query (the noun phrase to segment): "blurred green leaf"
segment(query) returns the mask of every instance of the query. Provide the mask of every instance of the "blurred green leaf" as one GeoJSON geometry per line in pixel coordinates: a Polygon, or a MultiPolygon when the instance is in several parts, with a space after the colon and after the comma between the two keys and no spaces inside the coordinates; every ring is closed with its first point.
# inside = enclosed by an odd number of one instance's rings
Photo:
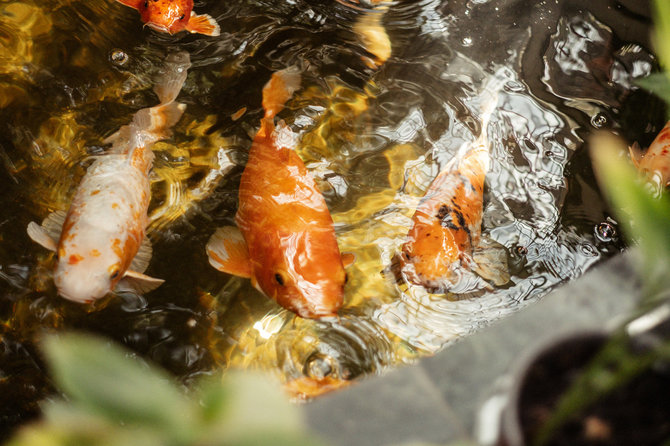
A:
{"type": "Polygon", "coordinates": [[[127,424],[141,424],[165,430],[178,437],[185,434],[186,427],[192,415],[192,406],[168,375],[157,369],[142,364],[136,359],[129,358],[127,353],[112,344],[85,335],[73,334],[67,334],[48,338],[43,345],[46,356],[55,379],[59,386],[75,403],[90,411],[127,424]]]}
{"type": "Polygon", "coordinates": [[[662,99],[667,103],[670,103],[670,77],[664,72],[657,73],[653,73],[646,77],[638,79],[635,81],[638,85],[656,95],[662,99]]]}
{"type": "Polygon", "coordinates": [[[69,397],[68,401],[56,400],[43,405],[44,418],[39,422],[23,428],[8,445],[13,446],[206,446],[317,446],[323,444],[308,433],[303,424],[299,408],[289,403],[279,384],[266,375],[250,372],[229,372],[224,379],[211,377],[198,382],[188,398],[167,374],[132,357],[130,353],[103,340],[85,335],[67,334],[48,338],[42,345],[57,384],[69,397]]]}
{"type": "Polygon", "coordinates": [[[667,68],[670,63],[670,1],[666,0],[655,0],[654,3],[655,13],[654,17],[655,29],[655,48],[663,66],[667,68]]]}
{"type": "Polygon", "coordinates": [[[670,224],[670,204],[667,196],[653,197],[648,190],[639,180],[639,174],[631,165],[629,160],[620,156],[627,148],[621,140],[609,134],[601,133],[592,138],[592,155],[595,171],[614,207],[619,209],[619,218],[624,228],[624,232],[631,241],[637,240],[643,255],[640,267],[640,273],[644,280],[644,296],[651,299],[670,287],[670,232],[667,228],[670,224]],[[627,215],[620,215],[623,209],[627,215]]]}
{"type": "MultiPolygon", "coordinates": [[[[247,371],[243,373],[236,371],[230,371],[223,377],[221,394],[227,397],[226,407],[211,433],[209,439],[226,438],[225,444],[242,446],[261,445],[317,445],[324,444],[305,434],[306,430],[298,407],[289,403],[278,382],[268,379],[267,375],[247,371]]],[[[207,386],[202,389],[203,394],[211,394],[211,387],[207,386]]]]}

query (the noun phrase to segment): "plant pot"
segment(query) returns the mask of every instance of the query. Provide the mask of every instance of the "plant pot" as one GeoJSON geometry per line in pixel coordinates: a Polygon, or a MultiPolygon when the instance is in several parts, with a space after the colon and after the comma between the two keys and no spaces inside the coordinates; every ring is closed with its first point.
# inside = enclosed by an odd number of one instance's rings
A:
{"type": "MultiPolygon", "coordinates": [[[[657,361],[583,409],[575,412],[558,428],[551,433],[543,445],[599,445],[659,445],[670,438],[670,364],[657,361]]],[[[535,437],[544,423],[550,419],[558,402],[594,357],[606,343],[610,336],[602,332],[583,332],[564,337],[542,347],[523,362],[511,391],[507,405],[502,414],[499,446],[512,446],[533,445],[535,437]]],[[[642,354],[650,348],[643,345],[633,345],[638,342],[627,337],[624,342],[630,342],[632,350],[642,354]]]]}

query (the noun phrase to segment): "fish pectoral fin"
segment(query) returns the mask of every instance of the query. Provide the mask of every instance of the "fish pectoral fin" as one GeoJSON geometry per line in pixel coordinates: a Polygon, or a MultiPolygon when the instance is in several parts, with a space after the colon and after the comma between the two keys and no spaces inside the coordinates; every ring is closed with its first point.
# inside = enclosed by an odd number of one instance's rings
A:
{"type": "Polygon", "coordinates": [[[35,242],[39,244],[45,248],[56,253],[57,249],[57,243],[48,233],[43,227],[34,222],[30,222],[27,227],[27,232],[29,237],[35,242]]]}
{"type": "Polygon", "coordinates": [[[143,294],[158,288],[165,281],[162,279],[154,278],[139,272],[128,270],[125,273],[123,278],[119,282],[116,287],[116,291],[134,291],[143,294]]]}
{"type": "Polygon", "coordinates": [[[218,228],[208,241],[206,248],[210,264],[218,270],[230,274],[246,278],[250,278],[252,274],[251,264],[246,243],[244,237],[238,228],[231,226],[218,228]]]}
{"type": "Polygon", "coordinates": [[[139,10],[139,8],[143,0],[118,0],[116,1],[126,6],[128,6],[139,10]]]}
{"type": "Polygon", "coordinates": [[[484,279],[491,282],[496,286],[501,286],[507,284],[510,280],[507,251],[505,247],[492,239],[482,238],[477,247],[473,250],[471,270],[484,279]]]}
{"type": "Polygon", "coordinates": [[[41,225],[50,237],[55,240],[59,240],[61,235],[63,226],[67,215],[65,211],[58,210],[51,213],[44,219],[41,225]]]}
{"type": "Polygon", "coordinates": [[[50,250],[55,252],[57,249],[57,244],[62,232],[62,228],[66,218],[66,212],[59,210],[49,214],[43,221],[41,225],[31,222],[27,228],[27,232],[30,238],[37,243],[50,250]]]}
{"type": "Polygon", "coordinates": [[[355,255],[352,253],[342,253],[341,256],[342,261],[344,268],[347,268],[352,265],[355,261],[355,255]]]}
{"type": "Polygon", "coordinates": [[[139,273],[144,273],[148,267],[149,264],[152,257],[152,247],[151,243],[147,237],[144,237],[137,253],[133,259],[131,263],[129,268],[133,271],[139,273]]]}
{"type": "Polygon", "coordinates": [[[220,28],[218,24],[214,18],[207,14],[199,15],[192,12],[188,22],[186,25],[186,29],[192,33],[198,33],[210,36],[220,36],[220,28]]]}
{"type": "Polygon", "coordinates": [[[634,166],[639,169],[641,160],[644,156],[643,150],[641,149],[640,145],[636,142],[633,143],[633,144],[629,146],[629,151],[631,160],[634,166]]]}

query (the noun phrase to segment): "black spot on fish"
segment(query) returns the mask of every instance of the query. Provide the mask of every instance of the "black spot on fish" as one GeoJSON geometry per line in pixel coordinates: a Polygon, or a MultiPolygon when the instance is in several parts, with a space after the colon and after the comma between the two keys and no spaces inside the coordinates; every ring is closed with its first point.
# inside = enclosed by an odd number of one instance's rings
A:
{"type": "Polygon", "coordinates": [[[456,230],[460,230],[461,228],[455,224],[454,223],[451,218],[451,216],[447,216],[449,217],[444,219],[441,222],[441,226],[451,229],[456,230]]]}
{"type": "Polygon", "coordinates": [[[460,226],[464,228],[466,227],[466,224],[465,219],[462,212],[460,211],[456,211],[454,212],[455,214],[457,219],[460,226]]]}
{"type": "Polygon", "coordinates": [[[442,220],[449,214],[451,210],[448,206],[444,205],[441,205],[435,217],[436,218],[440,220],[442,220]]]}

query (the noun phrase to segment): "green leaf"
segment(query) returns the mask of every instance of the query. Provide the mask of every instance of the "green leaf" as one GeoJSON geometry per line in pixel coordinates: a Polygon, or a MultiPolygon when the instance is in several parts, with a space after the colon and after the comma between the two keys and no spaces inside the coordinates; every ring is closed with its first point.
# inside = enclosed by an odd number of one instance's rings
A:
{"type": "MultiPolygon", "coordinates": [[[[211,428],[203,444],[218,444],[232,446],[275,445],[316,445],[323,444],[306,433],[299,407],[291,404],[276,380],[269,379],[267,375],[247,371],[243,373],[229,370],[222,380],[219,399],[225,394],[226,404],[209,405],[209,407],[220,407],[219,419],[210,421],[211,428]]],[[[212,393],[212,382],[200,390],[203,395],[212,393]]]]}
{"type": "Polygon", "coordinates": [[[72,402],[95,414],[100,414],[113,420],[131,425],[141,424],[163,430],[178,438],[185,435],[192,412],[192,406],[170,378],[163,371],[142,364],[136,359],[130,359],[130,353],[110,343],[87,335],[67,334],[46,338],[43,347],[49,364],[58,385],[72,400],[72,402]]]}
{"type": "Polygon", "coordinates": [[[670,2],[667,0],[654,0],[655,13],[654,17],[655,29],[655,46],[658,55],[664,67],[668,67],[670,63],[670,2]]]}
{"type": "Polygon", "coordinates": [[[618,155],[627,149],[621,140],[609,134],[601,133],[592,138],[592,156],[596,173],[603,186],[604,191],[615,207],[619,209],[618,216],[630,241],[638,241],[643,257],[640,270],[646,289],[644,295],[651,298],[670,287],[670,233],[668,229],[670,223],[670,204],[667,196],[653,197],[639,180],[639,174],[632,166],[629,160],[618,155]]]}
{"type": "Polygon", "coordinates": [[[646,77],[635,80],[638,85],[663,99],[666,103],[670,103],[670,77],[664,72],[657,73],[653,73],[646,77]]]}

